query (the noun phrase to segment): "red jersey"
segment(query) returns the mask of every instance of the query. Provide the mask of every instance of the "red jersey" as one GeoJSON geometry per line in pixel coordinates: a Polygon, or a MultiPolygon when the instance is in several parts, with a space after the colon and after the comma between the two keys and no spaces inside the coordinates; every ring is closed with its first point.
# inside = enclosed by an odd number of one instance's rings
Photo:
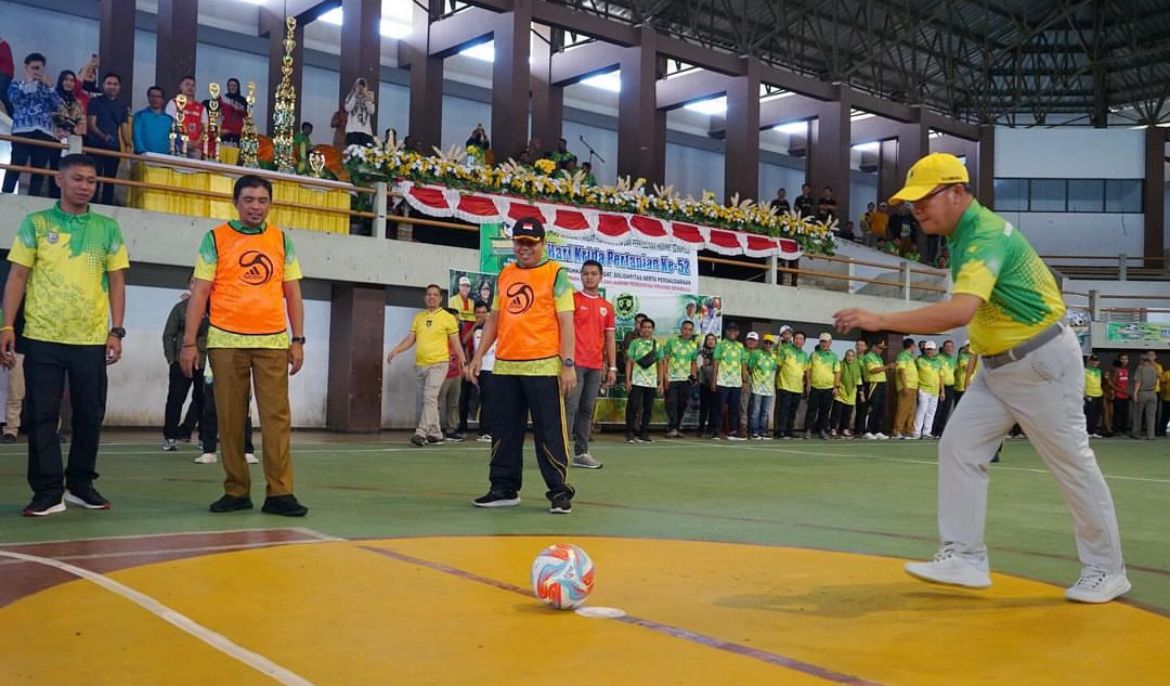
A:
{"type": "Polygon", "coordinates": [[[1130,374],[1127,368],[1122,367],[1117,369],[1115,380],[1115,398],[1121,400],[1129,400],[1129,380],[1130,374]]]}
{"type": "Polygon", "coordinates": [[[588,369],[601,369],[603,365],[603,353],[606,342],[606,332],[617,329],[613,306],[601,296],[591,296],[581,291],[574,291],[573,295],[575,304],[574,317],[575,346],[574,361],[576,366],[588,369]]]}

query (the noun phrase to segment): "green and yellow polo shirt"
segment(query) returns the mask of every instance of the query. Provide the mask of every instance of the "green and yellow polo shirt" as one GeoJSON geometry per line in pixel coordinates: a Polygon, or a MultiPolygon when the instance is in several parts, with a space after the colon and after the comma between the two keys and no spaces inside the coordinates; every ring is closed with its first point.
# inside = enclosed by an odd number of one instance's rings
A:
{"type": "Polygon", "coordinates": [[[896,374],[897,384],[897,390],[917,390],[919,387],[918,371],[914,356],[909,350],[905,350],[896,356],[895,367],[895,371],[900,370],[904,373],[900,375],[896,374]],[[901,377],[905,376],[905,384],[901,377]]]}
{"type": "Polygon", "coordinates": [[[743,365],[747,357],[747,352],[743,344],[738,341],[732,341],[728,339],[722,339],[717,344],[713,354],[713,359],[719,363],[716,382],[717,386],[729,388],[738,388],[743,386],[743,365]]]}
{"type": "Polygon", "coordinates": [[[840,358],[830,350],[826,351],[818,348],[811,353],[809,361],[809,377],[811,389],[834,389],[836,377],[836,373],[840,371],[840,358]]]}
{"type": "Polygon", "coordinates": [[[692,373],[692,364],[698,355],[699,347],[699,339],[693,336],[689,341],[679,336],[674,336],[666,344],[664,353],[668,361],[667,376],[668,382],[688,381],[692,373]]]}
{"type": "Polygon", "coordinates": [[[777,384],[779,389],[791,393],[804,394],[804,376],[808,369],[809,363],[809,355],[804,351],[790,344],[783,347],[778,355],[779,363],[779,373],[777,377],[777,384]]]}

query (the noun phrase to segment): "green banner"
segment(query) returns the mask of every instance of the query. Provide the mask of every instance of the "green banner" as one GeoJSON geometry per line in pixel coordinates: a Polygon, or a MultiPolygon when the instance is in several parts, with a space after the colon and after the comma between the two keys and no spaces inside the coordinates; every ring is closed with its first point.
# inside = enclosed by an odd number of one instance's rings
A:
{"type": "Polygon", "coordinates": [[[1170,323],[1127,323],[1109,322],[1106,326],[1106,340],[1110,343],[1114,342],[1134,344],[1139,343],[1148,344],[1152,346],[1170,346],[1170,323]]]}

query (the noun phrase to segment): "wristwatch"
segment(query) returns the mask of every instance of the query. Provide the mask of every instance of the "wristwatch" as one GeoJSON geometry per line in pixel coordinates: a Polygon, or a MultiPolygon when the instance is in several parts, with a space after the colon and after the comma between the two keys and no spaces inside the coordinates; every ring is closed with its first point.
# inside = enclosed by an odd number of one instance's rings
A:
{"type": "Polygon", "coordinates": [[[566,368],[572,368],[575,364],[573,358],[565,358],[563,361],[563,366],[566,368]]]}
{"type": "Polygon", "coordinates": [[[109,330],[109,335],[116,337],[120,339],[124,339],[126,335],[126,330],[122,327],[114,327],[109,330]]]}
{"type": "Polygon", "coordinates": [[[300,344],[304,345],[306,342],[306,338],[302,336],[303,337],[291,337],[290,342],[293,344],[300,344]]]}

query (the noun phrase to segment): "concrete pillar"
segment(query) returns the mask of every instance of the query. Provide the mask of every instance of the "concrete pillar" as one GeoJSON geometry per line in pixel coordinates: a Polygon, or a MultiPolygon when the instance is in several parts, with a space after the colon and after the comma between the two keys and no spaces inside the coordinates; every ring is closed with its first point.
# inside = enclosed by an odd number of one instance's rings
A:
{"type": "Polygon", "coordinates": [[[399,132],[400,140],[410,134],[422,150],[429,151],[434,147],[441,147],[442,122],[444,61],[442,57],[429,56],[429,38],[430,22],[439,16],[442,8],[441,0],[432,0],[425,6],[413,5],[412,34],[402,42],[402,49],[410,70],[409,132],[399,132]]]}
{"type": "MultiPolygon", "coordinates": [[[[1145,180],[1143,190],[1144,232],[1144,258],[1162,258],[1165,247],[1165,201],[1164,196],[1166,180],[1165,166],[1167,135],[1165,128],[1149,125],[1145,130],[1145,180]]],[[[1160,259],[1146,262],[1145,267],[1162,268],[1166,266],[1160,259]]]]}
{"type": "MultiPolygon", "coordinates": [[[[492,68],[492,103],[491,142],[497,161],[503,161],[511,157],[517,157],[527,144],[528,137],[530,72],[529,61],[531,40],[530,35],[532,12],[531,0],[515,0],[513,11],[500,14],[494,36],[495,58],[492,68]]],[[[545,150],[551,149],[551,141],[542,141],[545,150]]]]}
{"type": "Polygon", "coordinates": [[[976,196],[983,206],[994,209],[995,205],[995,192],[994,187],[995,169],[995,127],[988,125],[981,125],[979,131],[979,139],[977,143],[978,171],[978,179],[972,179],[976,196]]]}
{"type": "Polygon", "coordinates": [[[656,85],[659,74],[659,62],[656,49],[657,35],[652,29],[644,28],[640,32],[640,45],[623,49],[621,61],[621,92],[619,96],[617,176],[629,176],[633,179],[644,178],[651,183],[663,183],[665,179],[666,112],[656,107],[656,85]]]}
{"type": "MultiPolygon", "coordinates": [[[[381,9],[381,0],[342,0],[343,20],[341,35],[339,93],[338,107],[343,107],[346,98],[358,78],[364,78],[377,108],[380,78],[381,37],[380,33],[381,9]]],[[[381,132],[377,124],[377,111],[371,121],[374,138],[381,138],[381,132]]],[[[274,89],[277,83],[269,83],[270,89],[274,89]]]]}
{"type": "MultiPolygon", "coordinates": [[[[101,0],[99,38],[99,50],[100,68],[96,77],[99,81],[106,72],[116,72],[121,78],[122,87],[118,100],[129,108],[134,92],[133,70],[134,64],[135,14],[136,0],[101,0]]],[[[177,84],[163,86],[169,95],[173,95],[171,91],[177,84]]]]}
{"type": "Polygon", "coordinates": [[[533,57],[531,71],[532,136],[540,139],[548,149],[555,149],[556,141],[563,136],[564,88],[551,83],[551,56],[558,49],[562,34],[560,30],[541,26],[534,29],[537,36],[532,42],[533,57]]]}
{"type": "Polygon", "coordinates": [[[890,197],[899,190],[906,177],[898,177],[898,142],[896,138],[880,141],[878,176],[878,202],[887,202],[890,197]]]}
{"type": "Polygon", "coordinates": [[[726,94],[727,101],[725,151],[725,200],[737,194],[741,200],[749,198],[757,199],[759,193],[760,87],[760,65],[757,59],[748,59],[747,75],[731,78],[726,94]]]}
{"type": "Polygon", "coordinates": [[[847,89],[841,89],[839,100],[826,102],[818,108],[818,116],[810,123],[810,137],[808,149],[808,180],[811,185],[814,198],[819,198],[825,186],[831,187],[837,203],[839,222],[843,225],[851,216],[849,203],[850,193],[851,108],[847,89]]]}
{"type": "MultiPolygon", "coordinates": [[[[198,0],[157,0],[157,19],[155,81],[172,98],[177,94],[180,79],[187,75],[194,75],[196,70],[196,46],[198,11],[198,0]]],[[[206,89],[195,93],[201,101],[205,96],[206,89]]],[[[127,27],[120,27],[124,32],[127,27]]]]}
{"type": "Polygon", "coordinates": [[[381,428],[384,330],[386,291],[384,287],[348,284],[335,284],[332,291],[329,342],[329,358],[327,408],[327,426],[331,431],[346,432],[376,432],[381,428]]]}

